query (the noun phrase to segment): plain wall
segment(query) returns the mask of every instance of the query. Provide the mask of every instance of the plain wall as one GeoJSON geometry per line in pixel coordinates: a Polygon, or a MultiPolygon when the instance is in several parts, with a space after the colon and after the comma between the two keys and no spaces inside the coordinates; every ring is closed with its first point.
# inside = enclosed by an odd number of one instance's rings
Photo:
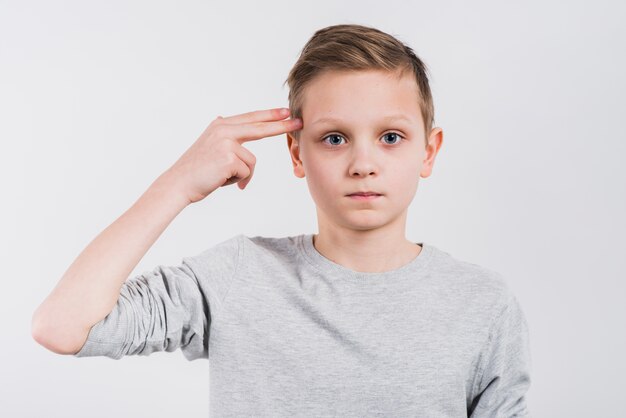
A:
{"type": "MultiPolygon", "coordinates": [[[[37,344],[31,336],[31,315],[88,243],[134,203],[144,190],[188,148],[215,117],[287,105],[287,87],[281,86],[304,45],[317,29],[337,23],[355,23],[378,27],[411,46],[430,68],[436,124],[444,129],[444,140],[431,177],[422,180],[410,209],[406,238],[431,243],[457,257],[504,273],[523,307],[530,326],[533,372],[528,404],[536,417],[623,417],[626,338],[625,232],[626,194],[624,117],[626,16],[622,1],[449,2],[363,1],[267,2],[0,1],[0,212],[2,272],[0,391],[3,417],[200,417],[208,415],[208,361],[186,362],[180,351],[115,359],[60,356],[37,344]]],[[[183,210],[134,269],[133,276],[161,264],[174,264],[238,233],[279,237],[317,231],[315,207],[304,180],[294,176],[284,135],[244,144],[258,158],[254,176],[245,192],[232,185],[183,210]]]]}

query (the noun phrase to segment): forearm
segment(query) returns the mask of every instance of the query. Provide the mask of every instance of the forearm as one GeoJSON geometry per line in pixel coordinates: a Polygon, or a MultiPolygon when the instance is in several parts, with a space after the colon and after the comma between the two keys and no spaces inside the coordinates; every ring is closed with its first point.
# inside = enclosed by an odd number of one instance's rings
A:
{"type": "Polygon", "coordinates": [[[177,191],[176,186],[168,171],[156,179],[137,201],[125,212],[94,239],[80,254],[70,266],[56,286],[35,312],[33,316],[33,334],[40,343],[49,345],[61,351],[64,347],[74,347],[85,339],[91,327],[110,313],[118,300],[121,286],[145,254],[171,222],[190,202],[187,198],[177,191]]]}

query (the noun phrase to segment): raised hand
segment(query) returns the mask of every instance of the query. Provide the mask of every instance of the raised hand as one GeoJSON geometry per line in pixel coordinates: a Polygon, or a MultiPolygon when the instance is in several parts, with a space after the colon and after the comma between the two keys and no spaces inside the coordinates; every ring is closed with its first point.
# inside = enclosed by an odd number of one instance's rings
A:
{"type": "Polygon", "coordinates": [[[245,142],[278,135],[284,133],[294,131],[302,128],[302,119],[291,119],[283,120],[289,116],[289,109],[275,108],[266,110],[259,110],[227,117],[217,116],[186,152],[180,157],[168,171],[175,177],[175,181],[192,203],[202,200],[217,188],[235,183],[243,190],[251,180],[256,162],[256,157],[241,144],[245,142]]]}

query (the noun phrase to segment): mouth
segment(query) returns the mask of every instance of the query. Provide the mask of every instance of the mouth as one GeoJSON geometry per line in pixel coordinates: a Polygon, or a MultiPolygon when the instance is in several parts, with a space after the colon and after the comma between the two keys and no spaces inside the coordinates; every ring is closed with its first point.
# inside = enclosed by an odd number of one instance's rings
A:
{"type": "Polygon", "coordinates": [[[351,197],[354,196],[368,197],[375,196],[381,196],[381,194],[376,192],[356,192],[358,193],[353,193],[348,195],[346,195],[351,197]]]}
{"type": "Polygon", "coordinates": [[[361,192],[357,193],[353,193],[346,196],[356,200],[373,200],[378,198],[382,196],[381,194],[373,192],[361,192]]]}

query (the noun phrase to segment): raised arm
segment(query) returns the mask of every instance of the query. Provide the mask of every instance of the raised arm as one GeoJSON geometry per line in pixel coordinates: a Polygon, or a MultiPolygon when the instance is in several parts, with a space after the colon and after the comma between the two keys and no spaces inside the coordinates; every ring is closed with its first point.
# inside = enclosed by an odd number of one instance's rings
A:
{"type": "Polygon", "coordinates": [[[120,290],[130,273],[174,218],[188,205],[202,200],[219,187],[237,183],[240,189],[244,189],[252,177],[256,160],[255,156],[242,145],[246,142],[301,129],[301,119],[282,120],[290,115],[276,108],[245,113],[224,118],[220,116],[213,121],[176,163],[154,181],[143,195],[124,213],[93,240],[70,266],[51,293],[35,311],[32,320],[32,335],[37,342],[54,352],[61,354],[75,354],[84,344],[92,327],[111,313],[120,297],[120,290]]]}

